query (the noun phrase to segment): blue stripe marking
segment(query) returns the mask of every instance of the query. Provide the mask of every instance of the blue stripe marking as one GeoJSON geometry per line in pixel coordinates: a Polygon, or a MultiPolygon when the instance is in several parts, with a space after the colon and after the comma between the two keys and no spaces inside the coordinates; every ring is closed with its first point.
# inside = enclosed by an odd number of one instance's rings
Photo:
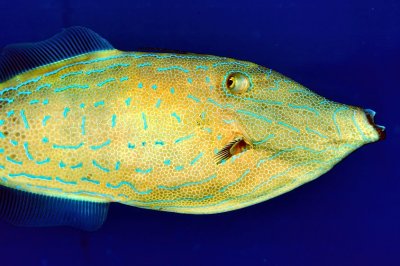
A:
{"type": "Polygon", "coordinates": [[[365,141],[369,139],[365,136],[365,135],[363,131],[362,131],[355,118],[356,112],[357,111],[353,111],[353,113],[352,120],[357,129],[357,130],[360,134],[361,135],[363,140],[365,141]]]}
{"type": "Polygon", "coordinates": [[[163,71],[178,70],[183,71],[185,73],[189,73],[189,70],[186,69],[180,66],[170,66],[172,67],[158,68],[157,67],[157,71],[161,72],[163,71]]]}
{"type": "Polygon", "coordinates": [[[146,62],[144,63],[137,64],[137,68],[140,68],[150,66],[153,64],[149,62],[146,62]]]}
{"type": "Polygon", "coordinates": [[[52,180],[52,178],[48,176],[46,176],[34,175],[22,172],[23,173],[19,173],[13,174],[11,173],[7,175],[12,178],[17,177],[26,177],[32,179],[48,180],[47,181],[52,180]]]}
{"type": "Polygon", "coordinates": [[[27,157],[29,160],[33,160],[33,158],[29,151],[28,142],[24,142],[23,146],[27,157]]]}
{"type": "Polygon", "coordinates": [[[198,103],[200,102],[200,99],[190,94],[186,97],[193,100],[198,103]]]}
{"type": "Polygon", "coordinates": [[[84,177],[83,178],[82,176],[81,181],[88,182],[98,185],[100,184],[100,181],[95,180],[84,177]]]}
{"type": "Polygon", "coordinates": [[[155,107],[158,108],[159,108],[161,103],[161,99],[158,99],[156,104],[155,107]]]}
{"type": "Polygon", "coordinates": [[[341,132],[338,124],[336,120],[336,116],[338,112],[349,109],[346,107],[339,107],[341,108],[337,108],[334,112],[332,116],[333,121],[334,123],[339,137],[341,138],[341,132]]]}
{"type": "Polygon", "coordinates": [[[192,78],[188,78],[187,80],[189,84],[190,82],[190,85],[193,81],[192,78]]]}
{"type": "Polygon", "coordinates": [[[180,171],[184,169],[184,166],[178,165],[180,166],[176,166],[175,169],[176,171],[180,171]]]}
{"type": "Polygon", "coordinates": [[[271,134],[269,135],[265,138],[262,140],[255,142],[253,142],[254,145],[258,145],[262,144],[266,142],[275,136],[274,134],[271,134]]]}
{"type": "Polygon", "coordinates": [[[110,171],[109,169],[104,167],[99,164],[94,160],[92,160],[92,162],[93,166],[94,166],[103,171],[107,173],[111,172],[110,171]]]}
{"type": "Polygon", "coordinates": [[[17,95],[29,95],[33,93],[29,91],[21,91],[17,93],[19,94],[17,95]]]}
{"type": "Polygon", "coordinates": [[[94,107],[97,107],[101,105],[104,106],[105,103],[104,100],[102,100],[94,103],[94,107]]]}
{"type": "Polygon", "coordinates": [[[40,165],[45,164],[50,162],[50,158],[47,158],[41,161],[36,161],[36,164],[40,165]]]}
{"type": "Polygon", "coordinates": [[[178,115],[174,112],[170,115],[175,118],[176,118],[177,122],[180,123],[181,123],[181,118],[178,116],[180,115],[178,115]]]}
{"type": "Polygon", "coordinates": [[[328,138],[328,137],[315,130],[311,129],[307,127],[306,128],[307,131],[315,134],[319,136],[320,137],[324,138],[328,138]]]}
{"type": "Polygon", "coordinates": [[[77,185],[77,182],[73,181],[66,181],[62,179],[59,177],[55,177],[55,180],[63,184],[70,185],[77,185]]]}
{"type": "Polygon", "coordinates": [[[226,190],[227,189],[232,186],[233,186],[241,181],[244,177],[250,173],[250,171],[248,168],[240,177],[231,183],[225,186],[220,189],[220,192],[225,192],[226,190]]]}
{"type": "Polygon", "coordinates": [[[63,113],[63,117],[66,118],[70,110],[70,108],[69,107],[65,107],[63,113]]]}
{"type": "Polygon", "coordinates": [[[69,167],[72,169],[75,169],[82,168],[83,164],[82,162],[79,163],[75,165],[69,167]]]}
{"type": "Polygon", "coordinates": [[[176,186],[172,186],[170,187],[161,185],[157,186],[157,188],[167,190],[173,190],[180,189],[180,188],[189,186],[198,185],[208,182],[217,177],[217,174],[214,174],[210,176],[209,177],[199,181],[188,182],[184,183],[181,184],[176,186]]]}
{"type": "Polygon", "coordinates": [[[123,82],[128,80],[129,79],[126,75],[125,77],[121,77],[120,80],[120,82],[123,82]]]}
{"type": "Polygon", "coordinates": [[[96,145],[90,146],[90,149],[94,150],[98,150],[110,144],[111,142],[111,140],[109,139],[107,140],[103,143],[99,145],[96,145]]]}
{"type": "Polygon", "coordinates": [[[18,141],[14,140],[11,139],[10,142],[13,146],[17,146],[18,145],[18,141]]]}
{"type": "Polygon", "coordinates": [[[72,149],[76,150],[82,147],[85,144],[82,142],[76,145],[62,145],[54,144],[51,146],[55,149],[72,149]]]}
{"type": "Polygon", "coordinates": [[[114,78],[109,78],[97,84],[98,87],[101,87],[108,83],[115,81],[117,80],[114,78]]]}
{"type": "Polygon", "coordinates": [[[207,101],[223,109],[233,108],[234,106],[231,104],[224,104],[226,105],[221,104],[210,98],[208,98],[207,101]]]}
{"type": "Polygon", "coordinates": [[[276,122],[280,125],[281,125],[298,133],[300,133],[300,130],[284,122],[280,121],[276,122]]]}
{"type": "Polygon", "coordinates": [[[117,189],[124,185],[128,186],[129,187],[136,193],[141,195],[145,195],[150,193],[153,191],[150,189],[144,191],[140,191],[131,183],[126,181],[122,181],[115,185],[110,184],[112,183],[107,183],[106,185],[108,188],[117,189]]]}
{"type": "Polygon", "coordinates": [[[263,121],[270,123],[272,123],[272,120],[267,118],[267,117],[259,115],[255,113],[245,110],[240,109],[235,111],[238,112],[236,113],[247,115],[263,121]]]}
{"type": "Polygon", "coordinates": [[[111,122],[111,126],[113,129],[116,125],[116,122],[117,118],[116,114],[113,114],[112,117],[111,122]]]}
{"type": "Polygon", "coordinates": [[[39,91],[44,88],[49,88],[53,85],[49,84],[45,84],[38,86],[36,89],[36,91],[39,91]]]}
{"type": "Polygon", "coordinates": [[[76,75],[83,74],[83,71],[75,71],[77,72],[72,72],[64,74],[59,77],[62,79],[64,79],[70,76],[76,75]]]}
{"type": "Polygon", "coordinates": [[[14,114],[14,110],[11,110],[7,112],[7,117],[9,117],[14,114]]]}
{"type": "Polygon", "coordinates": [[[195,134],[191,134],[177,139],[176,138],[175,143],[179,143],[185,140],[187,140],[193,137],[194,135],[195,134]]]}
{"type": "Polygon", "coordinates": [[[197,69],[208,70],[209,68],[207,66],[200,65],[196,66],[195,70],[196,69],[197,71],[197,69]]]}
{"type": "Polygon", "coordinates": [[[119,170],[120,169],[120,165],[121,165],[120,161],[117,161],[115,166],[115,170],[119,170]]]}
{"type": "Polygon", "coordinates": [[[25,111],[22,109],[20,112],[20,114],[22,118],[25,129],[29,129],[29,127],[30,129],[29,124],[25,115],[25,111]]]}
{"type": "Polygon", "coordinates": [[[28,103],[31,105],[39,103],[40,101],[36,99],[32,100],[28,103]]]}
{"type": "Polygon", "coordinates": [[[22,165],[24,163],[21,161],[17,161],[13,159],[8,156],[6,156],[6,160],[11,163],[18,165],[22,165]]]}
{"type": "Polygon", "coordinates": [[[47,115],[45,116],[44,117],[42,121],[42,126],[46,126],[47,125],[47,121],[52,117],[48,115],[47,115]]]}
{"type": "Polygon", "coordinates": [[[53,91],[56,92],[63,92],[70,89],[88,89],[89,87],[90,86],[86,85],[72,84],[74,85],[69,85],[65,87],[57,88],[53,91]]]}
{"type": "Polygon", "coordinates": [[[160,140],[159,141],[155,141],[155,145],[157,145],[164,146],[165,144],[165,142],[160,140]]]}
{"type": "Polygon", "coordinates": [[[171,160],[167,159],[169,160],[165,160],[163,163],[166,165],[171,165],[171,160]]]}
{"type": "Polygon", "coordinates": [[[227,124],[231,124],[235,122],[235,120],[233,119],[229,120],[225,119],[223,119],[223,122],[227,124]]]}
{"type": "Polygon", "coordinates": [[[308,106],[297,106],[292,104],[288,104],[288,106],[294,109],[303,109],[311,112],[315,114],[315,115],[319,115],[319,112],[315,109],[308,106]]]}
{"type": "Polygon", "coordinates": [[[142,113],[142,118],[143,122],[144,130],[147,130],[148,127],[145,113],[143,111],[142,113]]]}
{"type": "Polygon", "coordinates": [[[137,169],[136,167],[135,172],[142,174],[147,174],[151,172],[152,172],[153,168],[144,169],[138,168],[137,169]]]}
{"type": "Polygon", "coordinates": [[[84,135],[85,135],[85,129],[86,117],[84,116],[82,116],[81,127],[81,134],[84,135]]]}

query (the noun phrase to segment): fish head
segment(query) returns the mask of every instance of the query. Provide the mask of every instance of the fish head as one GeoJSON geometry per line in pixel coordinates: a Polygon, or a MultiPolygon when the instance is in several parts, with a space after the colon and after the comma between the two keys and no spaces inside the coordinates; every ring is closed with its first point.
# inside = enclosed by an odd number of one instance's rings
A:
{"type": "MultiPolygon", "coordinates": [[[[238,131],[242,134],[248,148],[263,153],[265,157],[273,156],[281,152],[298,150],[303,152],[309,150],[320,158],[337,162],[352,151],[365,144],[383,139],[385,135],[384,128],[374,124],[374,111],[335,102],[327,99],[306,88],[300,84],[272,70],[253,63],[240,61],[233,61],[219,68],[218,78],[219,98],[225,105],[234,119],[237,123],[238,131]]],[[[301,161],[305,153],[290,153],[292,157],[288,158],[292,163],[301,161]]]]}

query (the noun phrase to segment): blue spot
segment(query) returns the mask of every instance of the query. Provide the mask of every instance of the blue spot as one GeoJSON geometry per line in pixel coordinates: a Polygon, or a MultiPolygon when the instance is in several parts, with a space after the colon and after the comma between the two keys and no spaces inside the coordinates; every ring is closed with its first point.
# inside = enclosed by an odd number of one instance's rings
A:
{"type": "Polygon", "coordinates": [[[156,90],[157,89],[157,85],[155,84],[153,84],[152,87],[153,90],[156,90]]]}
{"type": "Polygon", "coordinates": [[[115,166],[115,170],[119,170],[120,168],[120,161],[117,161],[115,166]]]}
{"type": "Polygon", "coordinates": [[[18,141],[14,140],[10,140],[10,142],[13,146],[17,146],[18,145],[18,141]]]}
{"type": "Polygon", "coordinates": [[[143,88],[143,83],[141,81],[138,85],[138,88],[141,88],[139,89],[143,88]]]}
{"type": "Polygon", "coordinates": [[[91,149],[94,150],[98,150],[110,144],[111,142],[111,140],[109,139],[103,143],[99,145],[90,146],[91,149]]]}
{"type": "Polygon", "coordinates": [[[6,160],[10,162],[11,163],[19,165],[22,165],[23,164],[22,161],[17,161],[13,159],[8,156],[6,156],[6,160]]]}
{"type": "Polygon", "coordinates": [[[153,169],[153,168],[144,169],[138,168],[135,169],[135,170],[137,173],[146,174],[150,173],[153,169]]]}
{"type": "Polygon", "coordinates": [[[156,105],[155,104],[156,108],[159,108],[161,103],[161,99],[158,99],[156,105]]]}
{"type": "Polygon", "coordinates": [[[64,118],[66,118],[68,114],[68,113],[70,110],[70,108],[66,107],[65,106],[63,113],[64,118]]]}
{"type": "Polygon", "coordinates": [[[43,105],[47,105],[49,102],[49,100],[48,99],[44,99],[43,101],[43,105]]]}
{"type": "Polygon", "coordinates": [[[43,124],[41,125],[46,126],[47,122],[51,117],[52,116],[47,115],[43,118],[42,123],[43,124]]]}
{"type": "Polygon", "coordinates": [[[209,82],[211,81],[209,77],[207,76],[205,79],[207,83],[211,83],[209,82]]]}
{"type": "Polygon", "coordinates": [[[25,111],[23,110],[21,110],[20,113],[21,116],[24,124],[24,127],[27,129],[31,128],[29,126],[29,124],[25,115],[25,111]]]}
{"type": "Polygon", "coordinates": [[[169,160],[165,160],[163,163],[166,165],[170,165],[171,164],[171,160],[167,159],[169,160]]]}
{"type": "Polygon", "coordinates": [[[145,113],[142,112],[142,118],[143,122],[144,130],[147,130],[148,127],[145,113]]]}
{"type": "Polygon", "coordinates": [[[190,82],[190,85],[193,81],[192,78],[188,78],[187,80],[189,84],[190,82]]]}
{"type": "Polygon", "coordinates": [[[94,166],[103,171],[107,173],[111,171],[109,169],[104,167],[99,164],[94,160],[92,162],[93,166],[94,166]]]}
{"type": "Polygon", "coordinates": [[[5,124],[5,121],[4,120],[0,120],[0,126],[5,124]]]}
{"type": "Polygon", "coordinates": [[[11,110],[7,112],[7,117],[9,117],[14,114],[14,110],[11,110]]]}
{"type": "Polygon", "coordinates": [[[28,142],[24,142],[23,146],[27,157],[29,160],[33,160],[33,158],[29,151],[28,142]]]}
{"type": "Polygon", "coordinates": [[[178,115],[174,112],[170,115],[173,116],[175,119],[176,117],[177,122],[180,123],[181,123],[181,118],[178,116],[180,115],[178,115]]]}
{"type": "Polygon", "coordinates": [[[173,94],[175,93],[175,90],[172,86],[170,89],[170,93],[173,94]]]}
{"type": "Polygon", "coordinates": [[[131,103],[131,101],[132,99],[130,97],[126,99],[125,102],[128,107],[131,103]]]}
{"type": "Polygon", "coordinates": [[[61,168],[65,168],[66,166],[66,164],[62,161],[59,162],[59,167],[61,168]]]}
{"type": "Polygon", "coordinates": [[[134,144],[128,143],[128,147],[129,149],[133,149],[137,146],[134,144]]]}
{"type": "Polygon", "coordinates": [[[83,165],[83,163],[81,162],[77,164],[69,167],[72,169],[77,169],[82,167],[83,165]]]}
{"type": "Polygon", "coordinates": [[[94,107],[97,107],[101,105],[104,106],[105,102],[104,104],[104,100],[100,101],[94,103],[94,107]]]}
{"type": "Polygon", "coordinates": [[[3,139],[7,137],[1,132],[0,133],[0,138],[3,139]]]}
{"type": "Polygon", "coordinates": [[[142,142],[142,146],[145,146],[146,144],[146,142],[142,142]]]}
{"type": "Polygon", "coordinates": [[[83,104],[82,102],[80,105],[80,108],[84,108],[85,106],[84,102],[83,104]]]}
{"type": "Polygon", "coordinates": [[[35,162],[39,165],[45,164],[50,162],[50,158],[47,158],[41,161],[40,161],[35,162]]]}
{"type": "Polygon", "coordinates": [[[112,117],[111,122],[111,126],[113,129],[116,125],[116,121],[117,117],[116,114],[113,114],[112,117]]]}
{"type": "Polygon", "coordinates": [[[0,148],[0,153],[4,153],[4,148],[0,148]]]}
{"type": "Polygon", "coordinates": [[[219,134],[217,137],[217,141],[218,139],[219,141],[222,140],[222,135],[219,134]]]}
{"type": "Polygon", "coordinates": [[[44,143],[48,143],[49,141],[47,137],[43,137],[42,142],[44,143]]]}

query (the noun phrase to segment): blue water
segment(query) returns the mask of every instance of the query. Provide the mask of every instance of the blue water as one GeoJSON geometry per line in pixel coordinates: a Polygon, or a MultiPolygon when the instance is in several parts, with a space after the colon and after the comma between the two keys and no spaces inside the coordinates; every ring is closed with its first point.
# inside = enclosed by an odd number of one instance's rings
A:
{"type": "Polygon", "coordinates": [[[279,71],[332,100],[373,109],[377,112],[376,122],[387,127],[388,140],[366,146],[352,154],[328,173],[313,182],[272,200],[234,212],[209,216],[193,216],[158,212],[117,205],[111,207],[108,220],[98,232],[87,233],[67,228],[19,228],[0,222],[0,265],[290,265],[400,265],[400,168],[399,164],[400,142],[399,96],[400,80],[400,6],[399,0],[273,1],[218,1],[214,0],[188,1],[84,1],[74,0],[52,1],[2,0],[0,4],[0,48],[10,43],[43,40],[71,25],[82,25],[93,29],[109,40],[115,47],[125,50],[133,50],[139,47],[152,47],[219,55],[252,61],[279,71]]]}

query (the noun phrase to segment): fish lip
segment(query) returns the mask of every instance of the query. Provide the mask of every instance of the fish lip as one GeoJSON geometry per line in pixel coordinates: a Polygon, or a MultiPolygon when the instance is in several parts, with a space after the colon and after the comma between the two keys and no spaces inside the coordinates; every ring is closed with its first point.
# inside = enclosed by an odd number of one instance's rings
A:
{"type": "Polygon", "coordinates": [[[386,139],[386,134],[385,127],[380,125],[375,124],[374,118],[376,114],[376,112],[371,109],[364,109],[364,113],[365,113],[369,123],[372,125],[377,132],[379,136],[379,140],[383,140],[386,139]]]}

